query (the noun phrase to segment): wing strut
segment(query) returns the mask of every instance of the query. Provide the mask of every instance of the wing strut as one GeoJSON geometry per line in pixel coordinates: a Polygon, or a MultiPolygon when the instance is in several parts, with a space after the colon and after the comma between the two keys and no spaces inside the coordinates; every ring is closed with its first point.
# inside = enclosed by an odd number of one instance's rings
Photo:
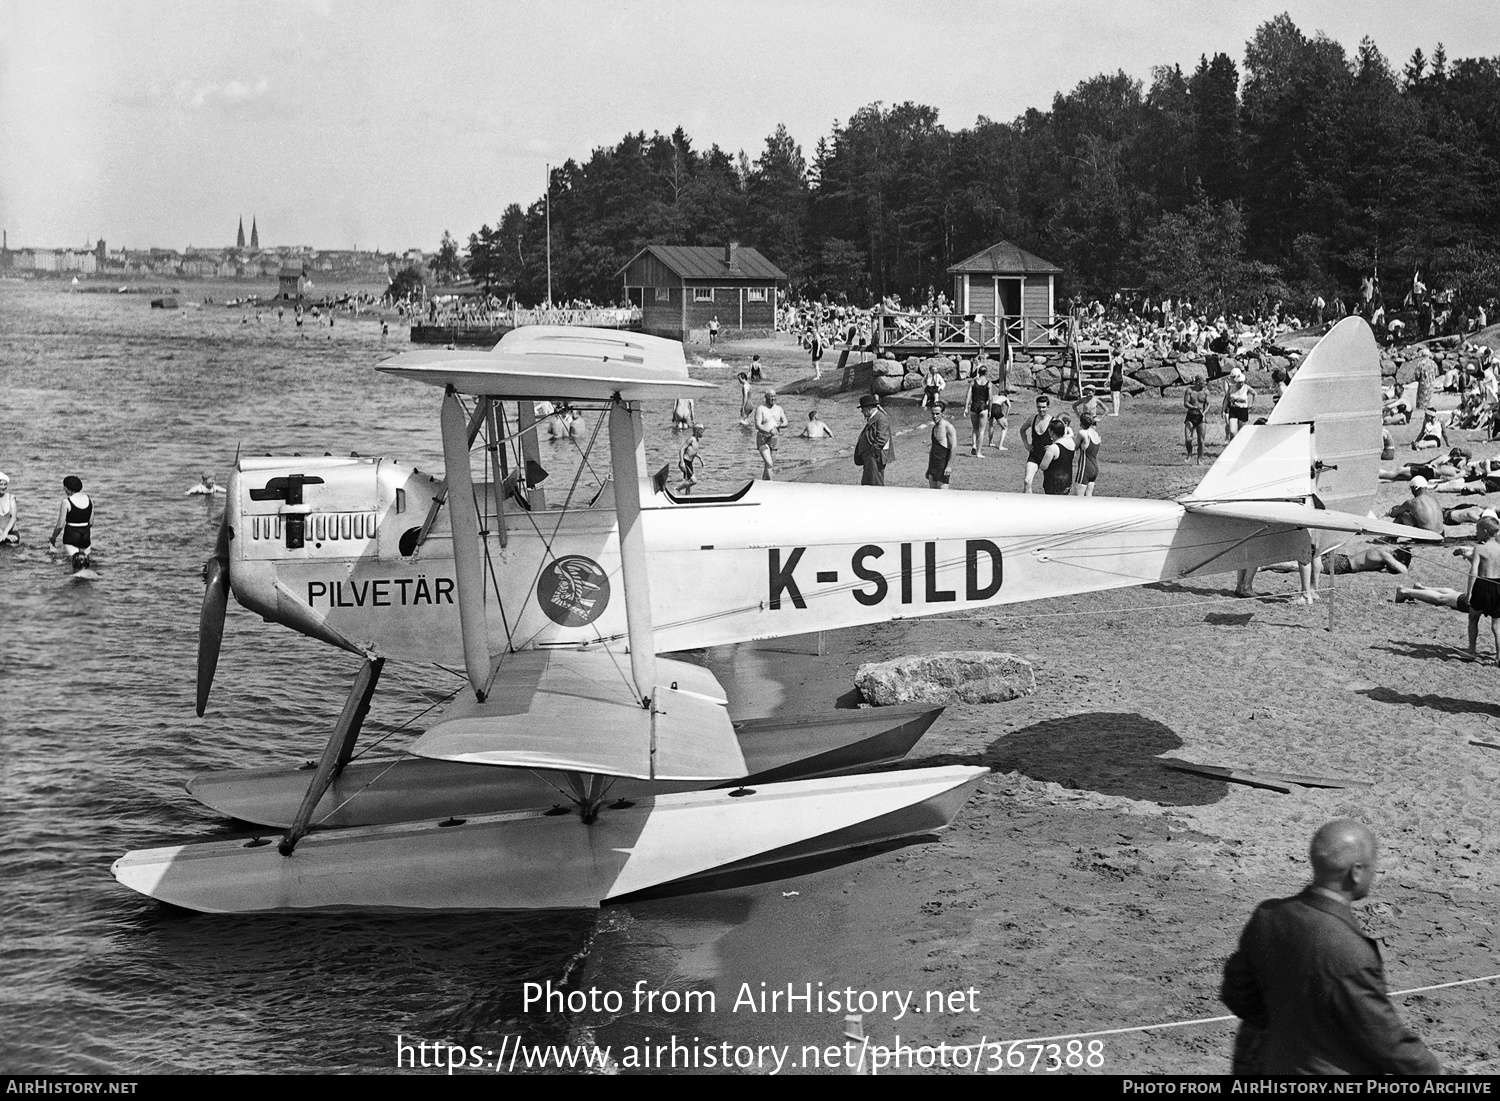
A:
{"type": "Polygon", "coordinates": [[[615,399],[610,408],[609,423],[611,459],[622,566],[631,670],[637,697],[644,706],[650,706],[656,690],[656,666],[653,628],[640,495],[640,481],[645,465],[642,417],[639,403],[615,399]]]}
{"type": "MultiPolygon", "coordinates": [[[[420,531],[416,545],[419,548],[425,544],[446,500],[448,492],[448,485],[445,479],[436,491],[420,531]]],[[[472,445],[483,422],[485,403],[480,403],[476,408],[468,423],[467,429],[468,445],[472,445]]]]}
{"type": "Polygon", "coordinates": [[[460,622],[466,669],[470,683],[479,701],[484,701],[491,670],[485,603],[484,559],[480,542],[479,521],[474,497],[465,411],[456,391],[450,388],[444,398],[440,420],[442,432],[460,622]]]}

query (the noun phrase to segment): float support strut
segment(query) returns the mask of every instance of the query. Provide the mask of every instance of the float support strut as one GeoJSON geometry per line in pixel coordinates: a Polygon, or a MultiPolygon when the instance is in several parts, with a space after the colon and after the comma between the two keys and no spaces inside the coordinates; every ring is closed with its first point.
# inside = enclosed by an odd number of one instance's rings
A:
{"type": "Polygon", "coordinates": [[[277,848],[283,856],[290,856],[296,845],[309,829],[312,816],[322,796],[350,759],[384,663],[385,658],[367,657],[359,672],[337,723],[292,824],[277,848]]]}

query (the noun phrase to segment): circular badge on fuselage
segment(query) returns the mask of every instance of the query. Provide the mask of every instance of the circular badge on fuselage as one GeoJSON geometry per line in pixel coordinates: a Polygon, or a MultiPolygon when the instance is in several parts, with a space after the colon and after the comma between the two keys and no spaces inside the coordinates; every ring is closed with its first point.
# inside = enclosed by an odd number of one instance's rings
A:
{"type": "Polygon", "coordinates": [[[543,568],[537,583],[537,599],[544,613],[557,624],[566,627],[579,627],[589,624],[602,615],[609,602],[610,586],[607,575],[595,561],[580,555],[568,555],[553,561],[543,568]]]}

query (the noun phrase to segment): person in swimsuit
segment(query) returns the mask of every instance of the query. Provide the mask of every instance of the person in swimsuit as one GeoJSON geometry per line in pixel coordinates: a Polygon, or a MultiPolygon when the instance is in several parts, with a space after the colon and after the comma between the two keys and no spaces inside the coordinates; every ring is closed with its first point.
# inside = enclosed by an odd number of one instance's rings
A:
{"type": "Polygon", "coordinates": [[[754,354],[752,358],[749,371],[750,378],[752,382],[763,381],[763,367],[758,354],[754,354]]]}
{"type": "Polygon", "coordinates": [[[675,402],[672,414],[672,429],[675,431],[683,429],[691,429],[695,423],[695,404],[692,398],[679,397],[675,402]]]}
{"type": "Polygon", "coordinates": [[[705,430],[702,425],[693,425],[690,437],[681,448],[679,454],[679,467],[682,477],[678,490],[683,493],[690,493],[692,488],[696,483],[696,467],[702,460],[701,443],[705,430]]]}
{"type": "Polygon", "coordinates": [[[810,348],[812,365],[814,372],[814,379],[819,379],[821,375],[820,364],[824,354],[824,341],[820,326],[815,324],[812,331],[810,348]]]}
{"type": "Polygon", "coordinates": [[[1123,387],[1123,353],[1120,345],[1116,344],[1112,349],[1111,356],[1111,369],[1109,385],[1113,406],[1112,416],[1118,416],[1120,411],[1121,395],[1123,387]]]}
{"type": "Polygon", "coordinates": [[[740,372],[737,376],[742,392],[741,414],[740,425],[746,425],[750,423],[755,408],[751,396],[751,387],[748,373],[740,372]]]}
{"type": "Polygon", "coordinates": [[[1229,385],[1226,389],[1223,404],[1227,439],[1232,439],[1249,421],[1255,398],[1255,394],[1245,381],[1245,375],[1242,369],[1236,367],[1231,372],[1229,385]]]}
{"type": "Polygon", "coordinates": [[[60,506],[56,523],[49,543],[55,547],[59,536],[63,536],[63,551],[77,563],[77,555],[83,555],[85,562],[91,555],[91,525],[93,505],[89,496],[83,492],[83,482],[75,475],[69,475],[63,481],[65,496],[60,506]]]}
{"type": "Polygon", "coordinates": [[[773,480],[774,453],[778,446],[780,430],[787,427],[787,420],[783,409],[777,402],[777,394],[773,389],[765,392],[763,404],[755,409],[756,447],[763,461],[763,480],[773,480]]]}
{"type": "Polygon", "coordinates": [[[17,509],[16,498],[9,490],[9,476],[0,471],[0,545],[16,545],[20,540],[17,524],[17,509]]]}
{"type": "Polygon", "coordinates": [[[1043,492],[1048,495],[1068,495],[1072,487],[1075,444],[1069,434],[1067,426],[1060,417],[1051,420],[1048,426],[1049,442],[1038,465],[1042,474],[1043,492]]]}
{"type": "Polygon", "coordinates": [[[1209,399],[1204,376],[1195,376],[1190,387],[1184,391],[1184,408],[1185,412],[1184,427],[1185,462],[1193,458],[1194,441],[1196,438],[1196,465],[1202,465],[1206,431],[1205,422],[1209,399]]]}
{"type": "Polygon", "coordinates": [[[1097,417],[1086,410],[1080,416],[1080,430],[1076,437],[1076,468],[1073,491],[1076,496],[1093,496],[1098,472],[1097,455],[1102,439],[1097,427],[1097,417]]]}
{"type": "Polygon", "coordinates": [[[1008,411],[1012,396],[997,379],[992,385],[989,413],[988,443],[1001,452],[1008,450],[1005,446],[1005,439],[1008,429],[1008,411]],[[998,426],[1000,438],[997,446],[995,439],[995,433],[998,426]]]}
{"type": "Polygon", "coordinates": [[[823,422],[819,418],[816,410],[810,410],[807,416],[807,423],[799,434],[799,438],[814,439],[833,439],[833,434],[830,428],[823,422]]]}
{"type": "Polygon", "coordinates": [[[1480,542],[1474,549],[1471,558],[1466,597],[1468,608],[1468,635],[1470,660],[1477,660],[1477,642],[1480,616],[1489,616],[1492,635],[1496,650],[1496,661],[1500,665],[1500,544],[1495,539],[1500,530],[1500,521],[1486,517],[1477,524],[1477,534],[1480,542]]]}
{"type": "Polygon", "coordinates": [[[1409,550],[1377,546],[1359,549],[1349,554],[1330,552],[1321,556],[1322,570],[1329,575],[1336,575],[1366,572],[1388,572],[1400,575],[1406,574],[1412,555],[1409,550]]]}
{"type": "Polygon", "coordinates": [[[986,367],[981,363],[970,383],[965,402],[965,406],[972,428],[971,456],[983,457],[982,446],[987,430],[992,390],[986,367]]]}
{"type": "Polygon", "coordinates": [[[1023,492],[1030,493],[1043,456],[1050,444],[1049,429],[1051,418],[1049,411],[1050,399],[1044,394],[1039,394],[1036,399],[1036,413],[1021,429],[1022,442],[1028,447],[1028,457],[1025,471],[1023,492]]]}
{"type": "Polygon", "coordinates": [[[929,488],[941,490],[950,488],[952,461],[957,442],[956,428],[945,416],[945,404],[939,400],[930,407],[933,419],[928,467],[926,473],[929,488]]]}

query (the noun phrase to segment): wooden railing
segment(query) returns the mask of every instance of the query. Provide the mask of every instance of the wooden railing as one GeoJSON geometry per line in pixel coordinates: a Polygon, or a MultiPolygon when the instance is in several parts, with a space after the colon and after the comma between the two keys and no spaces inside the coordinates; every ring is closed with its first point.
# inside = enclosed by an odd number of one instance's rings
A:
{"type": "Polygon", "coordinates": [[[982,349],[996,351],[1005,345],[1021,348],[1066,346],[1070,340],[1070,319],[1066,315],[1007,317],[999,319],[982,315],[882,312],[875,315],[876,348],[881,352],[889,350],[895,353],[976,352],[982,349]]]}
{"type": "Polygon", "coordinates": [[[1004,320],[1008,342],[1024,349],[1037,346],[1063,346],[1069,342],[1070,318],[1066,315],[1047,317],[1008,317],[1004,320]]]}

